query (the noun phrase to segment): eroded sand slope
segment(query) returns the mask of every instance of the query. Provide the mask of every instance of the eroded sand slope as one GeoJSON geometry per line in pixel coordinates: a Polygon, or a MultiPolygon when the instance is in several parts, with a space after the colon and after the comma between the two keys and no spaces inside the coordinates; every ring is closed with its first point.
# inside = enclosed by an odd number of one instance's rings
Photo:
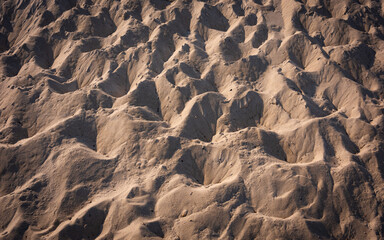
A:
{"type": "Polygon", "coordinates": [[[382,1],[296,0],[224,0],[220,1],[106,0],[1,0],[0,52],[0,239],[7,239],[261,239],[384,239],[383,213],[384,179],[384,90],[384,5],[382,1]]]}

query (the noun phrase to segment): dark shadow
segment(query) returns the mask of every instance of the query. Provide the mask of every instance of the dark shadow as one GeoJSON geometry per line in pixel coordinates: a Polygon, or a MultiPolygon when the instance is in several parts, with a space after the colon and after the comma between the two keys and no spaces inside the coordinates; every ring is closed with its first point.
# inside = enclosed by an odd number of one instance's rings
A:
{"type": "Polygon", "coordinates": [[[160,223],[159,221],[151,221],[153,222],[149,222],[145,223],[145,225],[148,229],[150,232],[154,233],[157,237],[164,238],[164,234],[160,223]]]}
{"type": "Polygon", "coordinates": [[[268,144],[263,144],[264,150],[266,153],[278,159],[283,161],[287,161],[287,155],[286,155],[284,150],[280,144],[280,140],[277,134],[272,132],[261,131],[261,134],[262,142],[268,144]]]}
{"type": "Polygon", "coordinates": [[[142,19],[141,15],[142,7],[140,0],[130,0],[132,1],[128,1],[123,7],[125,11],[126,10],[124,13],[124,20],[126,20],[130,18],[128,17],[132,17],[140,21],[142,21],[142,19]]]}
{"type": "Polygon", "coordinates": [[[237,16],[244,16],[244,11],[241,6],[242,2],[240,0],[236,0],[234,4],[232,4],[232,8],[234,12],[237,16]]]}
{"type": "Polygon", "coordinates": [[[9,43],[7,37],[8,36],[2,33],[0,33],[0,53],[5,51],[9,49],[9,43]]]}
{"type": "Polygon", "coordinates": [[[54,15],[50,11],[46,10],[41,17],[40,21],[39,22],[39,26],[42,27],[43,27],[54,21],[55,19],[54,15]]]}
{"type": "Polygon", "coordinates": [[[74,240],[89,239],[95,239],[101,233],[103,224],[106,216],[105,212],[95,207],[89,209],[87,213],[73,225],[68,225],[60,231],[59,235],[59,239],[70,239],[74,240]]]}
{"type": "Polygon", "coordinates": [[[204,175],[203,171],[197,164],[192,156],[191,151],[189,148],[188,150],[184,151],[182,155],[178,158],[178,162],[175,168],[177,172],[177,173],[182,174],[196,182],[200,184],[204,184],[204,175]]]}
{"type": "Polygon", "coordinates": [[[162,10],[166,8],[171,2],[172,4],[172,1],[170,0],[150,0],[150,4],[154,6],[157,10],[162,10]]]}
{"type": "Polygon", "coordinates": [[[324,225],[320,222],[315,221],[311,221],[307,220],[305,222],[309,230],[313,233],[314,233],[319,236],[323,238],[329,239],[330,237],[330,236],[327,230],[324,225]]]}
{"type": "Polygon", "coordinates": [[[228,20],[224,16],[215,6],[210,6],[212,5],[205,4],[201,11],[200,20],[203,24],[209,28],[221,31],[227,31],[229,27],[229,23],[228,20]]]}
{"type": "Polygon", "coordinates": [[[15,55],[11,56],[6,56],[2,57],[1,61],[0,61],[3,66],[4,74],[8,77],[12,77],[17,75],[21,67],[21,62],[19,58],[15,55]]]}

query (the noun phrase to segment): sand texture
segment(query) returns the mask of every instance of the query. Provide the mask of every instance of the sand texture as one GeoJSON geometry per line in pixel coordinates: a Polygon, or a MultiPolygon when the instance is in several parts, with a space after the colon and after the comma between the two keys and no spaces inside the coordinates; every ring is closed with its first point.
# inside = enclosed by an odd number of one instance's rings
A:
{"type": "Polygon", "coordinates": [[[8,240],[19,239],[180,239],[384,239],[384,1],[375,0],[174,0],[0,0],[0,239],[8,240]]]}

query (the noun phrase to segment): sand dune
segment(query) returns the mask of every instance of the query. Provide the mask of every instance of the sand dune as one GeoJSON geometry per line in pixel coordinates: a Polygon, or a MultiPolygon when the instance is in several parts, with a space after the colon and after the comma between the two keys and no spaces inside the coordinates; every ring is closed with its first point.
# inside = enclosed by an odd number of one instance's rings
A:
{"type": "Polygon", "coordinates": [[[0,239],[313,239],[384,239],[384,2],[371,0],[360,1],[316,0],[177,0],[173,1],[157,0],[7,0],[0,3],[0,239]]]}

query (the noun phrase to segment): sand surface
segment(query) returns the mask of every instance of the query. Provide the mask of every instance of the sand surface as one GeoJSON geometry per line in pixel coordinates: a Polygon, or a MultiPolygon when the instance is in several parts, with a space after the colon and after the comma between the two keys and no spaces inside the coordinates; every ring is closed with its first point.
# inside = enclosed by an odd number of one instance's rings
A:
{"type": "Polygon", "coordinates": [[[371,0],[216,0],[208,1],[186,0],[167,1],[163,0],[1,0],[0,13],[0,239],[306,239],[384,239],[384,2],[371,0]]]}

